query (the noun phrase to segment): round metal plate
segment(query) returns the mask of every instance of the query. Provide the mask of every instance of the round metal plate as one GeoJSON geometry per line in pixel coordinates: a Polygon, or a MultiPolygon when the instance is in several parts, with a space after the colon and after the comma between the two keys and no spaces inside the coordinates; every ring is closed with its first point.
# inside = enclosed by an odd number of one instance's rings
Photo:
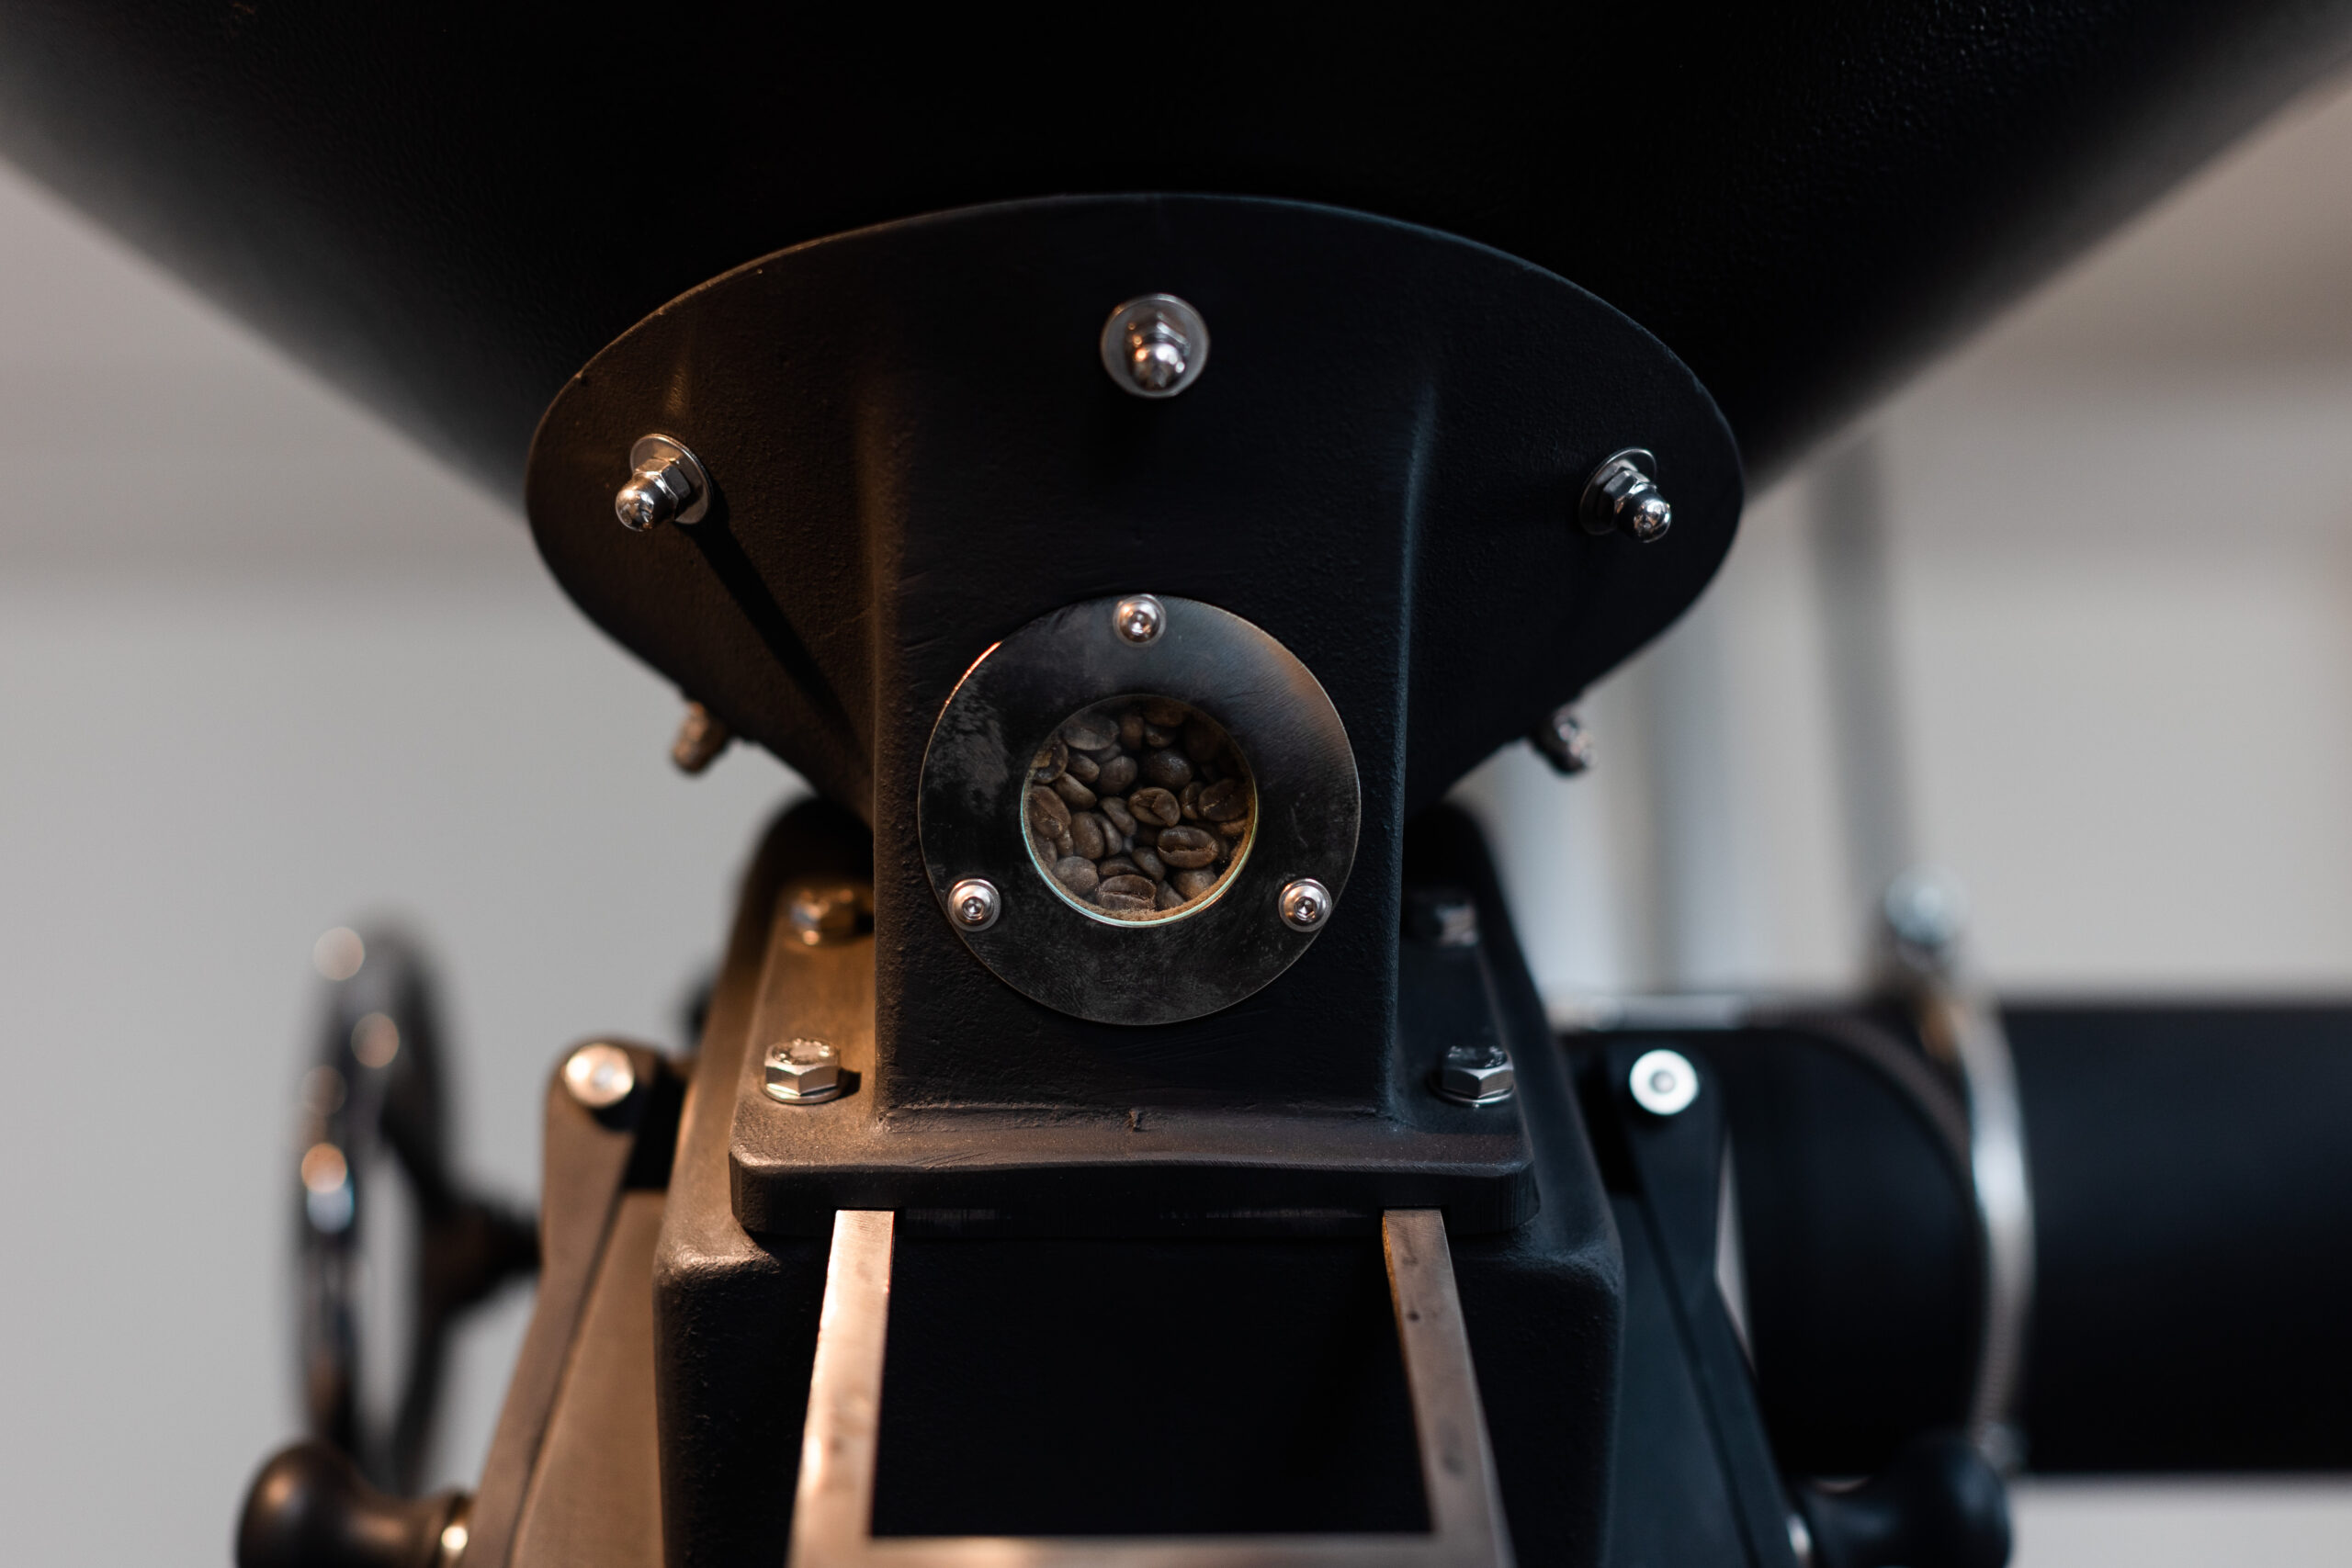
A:
{"type": "Polygon", "coordinates": [[[959,681],[936,721],[923,761],[919,805],[920,842],[943,919],[1002,981],[1044,1005],[1093,1021],[1135,1025],[1181,1021],[1230,1006],[1272,982],[1347,909],[1343,892],[1356,846],[1361,801],[1354,759],[1340,716],[1315,676],[1278,641],[1252,623],[1201,601],[1162,596],[1167,623],[1158,637],[1139,646],[1117,635],[1114,597],[1086,601],[1040,617],[985,652],[959,681]],[[1048,883],[1031,853],[1022,815],[1030,759],[1067,719],[1093,703],[1125,695],[1170,697],[1199,710],[1226,728],[1257,785],[1256,824],[1246,857],[1210,899],[1173,918],[1136,923],[1091,917],[1048,883]],[[1281,889],[1302,876],[1321,882],[1335,901],[1335,913],[1312,931],[1296,931],[1281,918],[1281,889]],[[986,878],[1001,895],[999,917],[984,930],[967,930],[948,915],[948,890],[970,877],[986,878]]]}

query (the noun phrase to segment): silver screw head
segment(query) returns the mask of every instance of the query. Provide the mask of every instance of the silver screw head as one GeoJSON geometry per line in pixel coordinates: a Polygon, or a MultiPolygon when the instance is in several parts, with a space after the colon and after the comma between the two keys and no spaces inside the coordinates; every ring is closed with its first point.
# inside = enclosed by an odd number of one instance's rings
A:
{"type": "Polygon", "coordinates": [[[765,1093],[776,1101],[791,1104],[810,1104],[836,1098],[843,1091],[844,1082],[836,1048],[824,1041],[797,1038],[769,1045],[763,1058],[763,1085],[765,1093]]]}
{"type": "Polygon", "coordinates": [[[1629,1074],[1629,1089],[1637,1104],[1653,1114],[1666,1118],[1679,1114],[1695,1101],[1701,1084],[1694,1066],[1679,1052],[1663,1048],[1648,1051],[1635,1060],[1629,1074]]]}
{"type": "Polygon", "coordinates": [[[797,939],[806,947],[837,945],[855,938],[863,929],[870,927],[870,898],[863,886],[852,883],[799,885],[791,889],[786,899],[786,918],[797,939]]]}
{"type": "Polygon", "coordinates": [[[1208,357],[1209,339],[1204,320],[1189,303],[1170,294],[1154,294],[1129,300],[1114,310],[1104,327],[1099,345],[1102,363],[1115,383],[1133,395],[1152,399],[1171,398],[1196,381],[1208,357]]]}
{"type": "Polygon", "coordinates": [[[594,1111],[608,1109],[626,1100],[637,1087],[634,1069],[628,1053],[617,1045],[599,1041],[578,1047],[566,1061],[560,1073],[567,1089],[578,1103],[594,1111]]]}
{"type": "Polygon", "coordinates": [[[733,738],[730,728],[699,702],[688,701],[671,750],[672,762],[687,775],[699,775],[728,748],[733,738]]]}
{"type": "Polygon", "coordinates": [[[1487,1105],[1508,1100],[1515,1092],[1515,1076],[1510,1055],[1495,1043],[1486,1042],[1449,1047],[1434,1082],[1440,1096],[1466,1105],[1487,1105]]]}
{"type": "Polygon", "coordinates": [[[1672,509],[1657,484],[1657,460],[1647,449],[1629,448],[1610,455],[1589,477],[1578,508],[1580,521],[1587,531],[1600,536],[1622,529],[1645,545],[1664,537],[1672,525],[1672,509]]]}
{"type": "Polygon", "coordinates": [[[632,475],[615,495],[615,513],[624,526],[641,533],[667,521],[690,525],[707,514],[709,502],[709,485],[707,471],[692,452],[673,438],[653,434],[640,438],[631,448],[632,475]]]}
{"type": "Polygon", "coordinates": [[[1589,771],[1596,759],[1596,750],[1573,705],[1559,707],[1530,737],[1533,745],[1557,773],[1564,776],[1575,776],[1589,771]]]}
{"type": "Polygon", "coordinates": [[[995,924],[1001,911],[1001,899],[998,889],[990,881],[979,878],[967,878],[955,883],[949,891],[948,908],[951,918],[958,926],[968,931],[985,931],[995,924]]]}
{"type": "Polygon", "coordinates": [[[1114,625],[1120,637],[1129,644],[1142,646],[1156,640],[1166,626],[1167,613],[1163,603],[1152,594],[1137,594],[1122,599],[1115,604],[1114,615],[1114,625]]]}
{"type": "Polygon", "coordinates": [[[1936,869],[1921,867],[1904,872],[1891,883],[1883,896],[1882,912],[1888,932],[1902,945],[1927,958],[1943,958],[1957,944],[1966,923],[1967,907],[1965,893],[1955,879],[1936,869]]]}
{"type": "Polygon", "coordinates": [[[1333,907],[1332,896],[1324,885],[1313,878],[1298,878],[1284,886],[1279,897],[1278,908],[1282,920],[1293,930],[1306,932],[1317,931],[1328,920],[1333,907]]]}

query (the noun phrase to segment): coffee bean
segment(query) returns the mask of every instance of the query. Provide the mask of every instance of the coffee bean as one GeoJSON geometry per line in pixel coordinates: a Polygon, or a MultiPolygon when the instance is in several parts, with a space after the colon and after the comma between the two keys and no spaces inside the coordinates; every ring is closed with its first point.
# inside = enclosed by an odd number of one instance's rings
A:
{"type": "Polygon", "coordinates": [[[1082,897],[1094,893],[1101,880],[1097,868],[1091,861],[1080,856],[1073,855],[1055,863],[1054,874],[1072,893],[1082,897]]]}
{"type": "Polygon", "coordinates": [[[1180,795],[1180,803],[1182,815],[1187,821],[1199,820],[1198,801],[1204,786],[1197,781],[1183,786],[1180,795]]]}
{"type": "Polygon", "coordinates": [[[1113,724],[1096,715],[1083,714],[1066,722],[1061,728],[1060,736],[1070,747],[1091,751],[1112,745],[1119,737],[1113,724]]]}
{"type": "Polygon", "coordinates": [[[1173,791],[1182,789],[1193,781],[1193,766],[1180,751],[1172,750],[1159,750],[1149,752],[1142,763],[1142,774],[1148,783],[1173,791]]]}
{"type": "Polygon", "coordinates": [[[1137,874],[1125,874],[1102,879],[1099,886],[1099,894],[1104,896],[1122,895],[1148,900],[1155,897],[1156,889],[1151,880],[1137,874]]]}
{"type": "Polygon", "coordinates": [[[1142,747],[1145,721],[1139,712],[1130,711],[1118,720],[1117,737],[1120,742],[1130,750],[1138,750],[1142,747]]]}
{"type": "Polygon", "coordinates": [[[1166,788],[1148,787],[1135,792],[1128,799],[1129,809],[1141,824],[1162,827],[1171,827],[1181,819],[1181,808],[1177,797],[1166,788]]]}
{"type": "Polygon", "coordinates": [[[1057,837],[1068,829],[1070,815],[1068,806],[1050,787],[1034,787],[1029,791],[1028,801],[1031,822],[1041,831],[1057,837]]]}
{"type": "Polygon", "coordinates": [[[1073,817],[1070,829],[1075,853],[1090,861],[1101,860],[1107,852],[1107,821],[1092,812],[1082,812],[1073,817]]]}
{"type": "Polygon", "coordinates": [[[1123,915],[1136,915],[1149,912],[1153,907],[1153,897],[1120,893],[1101,892],[1097,895],[1095,902],[1107,912],[1123,915]]]}
{"type": "Polygon", "coordinates": [[[1250,807],[1246,789],[1238,780],[1227,779],[1205,786],[1201,790],[1196,803],[1200,816],[1213,822],[1225,823],[1247,815],[1250,807]]]}
{"type": "Polygon", "coordinates": [[[1142,701],[1139,711],[1148,723],[1165,728],[1172,728],[1182,725],[1191,716],[1191,710],[1183,703],[1166,697],[1152,697],[1142,701]]]}
{"type": "Polygon", "coordinates": [[[1125,794],[1134,783],[1137,775],[1137,765],[1135,759],[1123,751],[1109,760],[1099,764],[1099,777],[1089,782],[1102,794],[1125,794]]]}
{"type": "Polygon", "coordinates": [[[1092,757],[1082,751],[1067,753],[1065,767],[1068,773],[1081,782],[1092,785],[1096,781],[1101,766],[1092,757]]]}
{"type": "Polygon", "coordinates": [[[1144,874],[1157,880],[1163,880],[1169,875],[1169,869],[1155,850],[1151,848],[1139,848],[1133,851],[1131,856],[1134,866],[1144,874]]]}
{"type": "Polygon", "coordinates": [[[1067,773],[1054,781],[1051,788],[1069,806],[1081,809],[1092,808],[1097,803],[1097,795],[1078,779],[1067,773]]]}
{"type": "Polygon", "coordinates": [[[1053,858],[1057,860],[1068,858],[1074,853],[1074,841],[1069,830],[1065,829],[1056,835],[1053,858]]]}
{"type": "Polygon", "coordinates": [[[1195,827],[1172,827],[1162,831],[1157,848],[1159,855],[1170,865],[1188,869],[1206,866],[1217,859],[1216,842],[1212,835],[1195,827]]]}
{"type": "Polygon", "coordinates": [[[1122,852],[1097,862],[1097,870],[1100,875],[1106,880],[1114,876],[1141,874],[1140,863],[1122,852]]]}
{"type": "Polygon", "coordinates": [[[1126,801],[1116,797],[1105,797],[1100,801],[1099,806],[1113,826],[1124,836],[1131,835],[1136,831],[1136,820],[1128,808],[1126,801]]]}
{"type": "Polygon", "coordinates": [[[1175,871],[1169,879],[1169,885],[1186,899],[1199,897],[1216,886],[1219,879],[1219,874],[1209,868],[1187,868],[1175,871]]]}
{"type": "Polygon", "coordinates": [[[1069,750],[1065,743],[1057,739],[1051,739],[1036,754],[1032,762],[1033,779],[1038,783],[1048,783],[1061,773],[1068,761],[1069,750]]]}
{"type": "Polygon", "coordinates": [[[1216,831],[1227,840],[1238,840],[1246,834],[1250,825],[1247,817],[1216,823],[1216,831]]]}
{"type": "Polygon", "coordinates": [[[1183,747],[1186,754],[1195,764],[1206,764],[1216,760],[1225,742],[1221,734],[1204,719],[1196,716],[1184,726],[1183,747]]]}
{"type": "Polygon", "coordinates": [[[1143,740],[1146,748],[1156,749],[1172,746],[1178,737],[1178,731],[1159,728],[1147,722],[1143,733],[1143,740]]]}
{"type": "Polygon", "coordinates": [[[1188,902],[1187,898],[1171,886],[1163,884],[1158,889],[1155,902],[1157,908],[1162,911],[1168,911],[1182,908],[1188,902]]]}

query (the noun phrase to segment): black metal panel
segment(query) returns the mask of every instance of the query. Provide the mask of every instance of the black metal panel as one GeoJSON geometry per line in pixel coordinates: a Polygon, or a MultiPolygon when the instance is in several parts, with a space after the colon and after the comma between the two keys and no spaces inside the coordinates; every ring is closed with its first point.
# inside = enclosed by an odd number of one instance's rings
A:
{"type": "Polygon", "coordinates": [[[798,242],[928,210],[1058,192],[1216,191],[1332,202],[1464,233],[1576,278],[1658,333],[1717,391],[1756,468],[1770,473],[1920,355],[1961,332],[2345,56],[2341,0],[1851,1],[1804,7],[1592,4],[1346,19],[1280,9],[1069,24],[1059,18],[683,3],[637,16],[432,4],[384,7],[78,1],[0,13],[0,142],[25,163],[512,493],[535,419],[567,375],[662,300],[745,259],[798,242]]]}

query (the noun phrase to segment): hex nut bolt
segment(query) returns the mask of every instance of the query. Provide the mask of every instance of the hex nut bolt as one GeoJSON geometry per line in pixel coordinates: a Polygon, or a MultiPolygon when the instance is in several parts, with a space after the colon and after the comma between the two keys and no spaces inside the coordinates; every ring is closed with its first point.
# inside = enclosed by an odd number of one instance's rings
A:
{"type": "Polygon", "coordinates": [[[1623,529],[1643,544],[1656,543],[1670,530],[1673,511],[1656,482],[1657,458],[1646,449],[1629,448],[1611,454],[1589,476],[1579,502],[1579,517],[1587,531],[1598,535],[1623,529]]]}
{"type": "Polygon", "coordinates": [[[618,1045],[599,1042],[580,1046],[565,1062],[560,1073],[567,1089],[578,1103],[592,1111],[604,1111],[623,1102],[633,1092],[637,1080],[629,1055],[618,1045]]]}
{"type": "Polygon", "coordinates": [[[1209,336],[1204,321],[1194,307],[1170,294],[1153,294],[1127,301],[1113,311],[1099,341],[1102,362],[1114,382],[1130,394],[1148,399],[1171,398],[1196,381],[1209,355],[1209,336]]]}
{"type": "Polygon", "coordinates": [[[1441,1097],[1466,1105],[1487,1105],[1508,1100],[1515,1092],[1515,1075],[1509,1053],[1491,1041],[1449,1047],[1433,1084],[1441,1097]]]}
{"type": "Polygon", "coordinates": [[[1161,601],[1152,594],[1138,594],[1121,599],[1114,608],[1114,620],[1119,637],[1129,644],[1142,646],[1156,640],[1166,626],[1167,612],[1161,601]]]}
{"type": "Polygon", "coordinates": [[[700,775],[727,748],[734,738],[729,726],[700,703],[689,700],[670,752],[673,764],[688,775],[700,775]]]}
{"type": "Polygon", "coordinates": [[[1692,1063],[1679,1052],[1664,1048],[1648,1051],[1635,1060],[1629,1073],[1628,1088],[1640,1108],[1662,1118],[1679,1114],[1694,1101],[1700,1090],[1700,1078],[1692,1063]]]}
{"type": "Polygon", "coordinates": [[[769,1097],[782,1103],[802,1105],[827,1101],[839,1096],[845,1087],[837,1050],[827,1042],[798,1038],[769,1045],[763,1061],[764,1090],[769,1097]]]}
{"type": "Polygon", "coordinates": [[[1573,704],[1556,709],[1541,727],[1532,732],[1529,738],[1532,745],[1561,776],[1573,777],[1590,770],[1597,756],[1592,739],[1581,723],[1573,704]]]}
{"type": "Polygon", "coordinates": [[[1288,883],[1282,890],[1279,899],[1279,914],[1283,922],[1293,930],[1304,932],[1315,931],[1327,922],[1333,906],[1332,896],[1324,885],[1313,878],[1300,878],[1288,883]]]}
{"type": "Polygon", "coordinates": [[[966,878],[956,883],[949,891],[948,907],[951,919],[967,932],[985,931],[995,924],[1001,911],[1001,899],[998,889],[990,881],[979,878],[966,878]]]}
{"type": "Polygon", "coordinates": [[[651,434],[635,442],[630,454],[633,473],[615,495],[615,513],[624,526],[641,533],[667,521],[692,525],[707,513],[710,490],[707,470],[691,451],[671,437],[651,434]]]}

